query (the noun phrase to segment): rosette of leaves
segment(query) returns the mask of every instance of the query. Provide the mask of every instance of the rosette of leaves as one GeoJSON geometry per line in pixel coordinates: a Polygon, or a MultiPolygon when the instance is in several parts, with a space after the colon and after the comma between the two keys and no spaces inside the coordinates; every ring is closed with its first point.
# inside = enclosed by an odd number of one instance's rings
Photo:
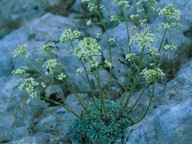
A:
{"type": "Polygon", "coordinates": [[[77,143],[83,143],[104,144],[110,144],[115,142],[115,140],[116,140],[124,135],[125,128],[133,124],[133,121],[128,114],[124,113],[120,117],[119,113],[122,108],[119,104],[113,101],[105,101],[105,105],[107,113],[109,118],[105,119],[103,114],[100,111],[100,102],[98,99],[97,101],[89,106],[86,110],[82,112],[82,116],[86,121],[81,120],[79,119],[75,119],[71,125],[69,129],[70,131],[72,141],[76,142],[77,143]]]}

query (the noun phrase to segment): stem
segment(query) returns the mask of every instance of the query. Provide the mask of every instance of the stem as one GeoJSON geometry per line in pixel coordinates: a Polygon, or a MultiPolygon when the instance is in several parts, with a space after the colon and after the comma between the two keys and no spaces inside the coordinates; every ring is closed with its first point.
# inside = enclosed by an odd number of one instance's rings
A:
{"type": "Polygon", "coordinates": [[[138,102],[141,98],[146,89],[148,85],[147,83],[143,88],[139,96],[135,102],[128,111],[129,114],[134,108],[138,102]]]}
{"type": "Polygon", "coordinates": [[[141,52],[140,61],[139,59],[140,63],[137,71],[135,80],[133,84],[133,87],[132,87],[128,97],[124,105],[122,110],[120,111],[120,115],[122,115],[131,97],[136,87],[138,82],[139,76],[140,73],[139,73],[141,69],[142,65],[142,61],[144,56],[144,51],[145,47],[143,47],[141,52]]]}
{"type": "Polygon", "coordinates": [[[56,117],[56,119],[64,123],[64,125],[68,125],[67,124],[65,121],[52,111],[50,110],[46,107],[46,109],[48,112],[49,113],[56,117]]]}
{"type": "Polygon", "coordinates": [[[126,29],[127,35],[127,39],[129,51],[131,54],[131,49],[129,44],[130,40],[130,36],[129,32],[128,21],[126,17],[125,12],[123,7],[121,7],[121,8],[125,22],[126,29]]]}
{"type": "Polygon", "coordinates": [[[152,100],[154,96],[155,86],[155,82],[153,82],[153,85],[152,92],[148,106],[145,112],[141,118],[141,119],[136,122],[135,124],[143,120],[144,116],[145,117],[149,110],[150,106],[152,102],[152,100]]]}
{"type": "Polygon", "coordinates": [[[55,101],[42,96],[39,97],[45,100],[53,103],[57,105],[61,106],[66,109],[66,110],[70,112],[76,116],[80,119],[84,121],[87,121],[80,116],[73,110],[70,108],[65,107],[64,105],[60,103],[55,101]]]}
{"type": "Polygon", "coordinates": [[[102,113],[103,110],[104,112],[105,117],[107,120],[107,114],[105,106],[105,102],[102,88],[101,83],[101,81],[99,75],[97,67],[96,69],[96,74],[95,72],[93,73],[95,78],[96,78],[96,80],[99,86],[100,94],[101,101],[100,104],[101,102],[100,112],[102,113]]]}
{"type": "Polygon", "coordinates": [[[161,40],[160,45],[158,49],[158,51],[159,53],[162,47],[163,42],[165,38],[165,36],[168,30],[168,28],[166,28],[163,34],[163,36],[161,40]]]}
{"type": "MultiPolygon", "coordinates": [[[[106,35],[108,43],[108,47],[109,59],[110,63],[112,63],[112,55],[111,48],[109,40],[109,35],[105,24],[101,15],[97,9],[96,12],[97,13],[102,24],[106,33],[106,35]]],[[[112,77],[112,70],[110,67],[110,75],[109,79],[108,92],[108,99],[111,99],[111,91],[112,77]]]]}
{"type": "MultiPolygon", "coordinates": [[[[88,76],[88,72],[82,60],[80,59],[79,58],[80,63],[81,63],[86,74],[87,81],[89,85],[91,91],[91,95],[93,99],[93,89],[92,85],[90,81],[90,78],[88,76]]],[[[74,50],[75,49],[73,44],[71,40],[70,41],[71,46],[74,50]]]]}

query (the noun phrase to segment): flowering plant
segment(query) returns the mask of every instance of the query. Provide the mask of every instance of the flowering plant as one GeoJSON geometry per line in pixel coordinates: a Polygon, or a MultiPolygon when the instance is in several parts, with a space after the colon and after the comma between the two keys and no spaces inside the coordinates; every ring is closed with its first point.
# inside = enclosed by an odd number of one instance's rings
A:
{"type": "MultiPolygon", "coordinates": [[[[160,24],[158,28],[164,31],[161,39],[159,47],[154,47],[153,43],[158,40],[155,35],[155,30],[151,29],[147,24],[148,20],[147,17],[138,21],[139,25],[144,28],[142,31],[137,33],[131,37],[131,30],[129,27],[128,23],[132,22],[132,20],[140,18],[144,14],[144,10],[142,9],[137,10],[137,13],[129,16],[125,15],[125,10],[128,10],[132,8],[130,3],[125,0],[114,0],[114,4],[117,4],[123,12],[123,18],[116,16],[111,16],[111,21],[118,24],[123,22],[126,26],[127,38],[129,53],[124,57],[136,72],[135,74],[128,73],[129,77],[134,77],[134,80],[129,84],[128,84],[119,100],[112,97],[111,86],[112,88],[113,61],[113,57],[111,49],[113,44],[116,44],[115,38],[109,38],[108,30],[104,21],[101,15],[102,10],[105,6],[95,4],[94,0],[82,0],[83,3],[86,3],[90,11],[97,14],[101,25],[105,31],[108,45],[108,51],[109,59],[104,59],[102,62],[102,47],[97,40],[103,34],[99,34],[96,38],[88,37],[81,39],[81,33],[76,30],[68,29],[63,32],[60,38],[60,43],[70,43],[71,47],[69,53],[77,57],[84,69],[77,69],[77,73],[80,77],[83,72],[86,76],[86,82],[89,84],[92,101],[88,103],[81,97],[73,84],[68,79],[68,77],[65,73],[65,69],[62,69],[62,61],[56,56],[60,53],[59,49],[53,49],[54,46],[50,44],[45,45],[40,48],[42,53],[47,53],[50,58],[46,60],[42,65],[42,70],[37,68],[30,58],[31,55],[27,52],[27,46],[25,45],[18,46],[14,54],[15,57],[22,56],[33,66],[43,79],[43,81],[38,81],[33,77],[28,75],[25,79],[27,71],[31,68],[24,66],[13,71],[14,76],[24,77],[24,82],[20,85],[19,89],[26,91],[29,96],[29,102],[36,98],[38,98],[53,102],[57,105],[63,106],[66,109],[74,114],[77,118],[71,125],[70,130],[72,137],[75,141],[83,143],[87,142],[98,143],[113,143],[118,138],[122,136],[125,128],[142,120],[146,115],[153,99],[155,87],[155,83],[164,76],[159,64],[160,54],[167,31],[173,27],[179,28],[181,26],[177,22],[180,18],[180,11],[173,7],[173,5],[168,5],[162,8],[155,7],[156,1],[154,0],[141,0],[137,2],[137,5],[151,4],[155,5],[150,9],[161,16],[166,16],[168,22],[160,24]],[[64,98],[62,102],[53,101],[41,95],[41,91],[45,90],[48,86],[46,85],[52,86],[54,79],[61,81],[66,85],[67,85],[71,92],[74,93],[83,109],[81,116],[68,105],[66,104],[64,98]],[[141,98],[144,92],[150,85],[152,85],[152,90],[150,97],[149,103],[143,114],[141,114],[140,119],[135,120],[135,118],[130,115],[141,98]],[[133,95],[140,79],[145,80],[140,94],[133,104],[128,106],[129,102],[133,95]],[[109,72],[109,79],[107,88],[102,85],[101,77],[98,69],[107,68],[109,72]],[[130,47],[135,45],[141,48],[139,53],[132,53],[130,47]],[[93,76],[97,84],[98,89],[95,89],[90,79],[90,75],[93,76]],[[146,59],[146,53],[151,54],[147,66],[143,65],[146,59]],[[73,44],[78,41],[77,45],[73,44]]],[[[168,44],[164,46],[165,50],[177,48],[173,44],[168,44]]],[[[93,24],[90,18],[87,23],[89,26],[93,24]]],[[[133,27],[132,31],[134,31],[135,27],[133,27]]]]}

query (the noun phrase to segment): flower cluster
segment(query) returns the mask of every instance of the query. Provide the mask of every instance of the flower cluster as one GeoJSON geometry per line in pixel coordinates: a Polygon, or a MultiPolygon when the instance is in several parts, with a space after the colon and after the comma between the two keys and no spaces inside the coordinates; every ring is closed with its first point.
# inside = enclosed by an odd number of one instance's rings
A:
{"type": "Polygon", "coordinates": [[[160,68],[150,69],[145,68],[145,70],[144,68],[140,74],[146,79],[146,82],[151,82],[159,79],[163,77],[164,75],[164,74],[160,68]]]}
{"type": "MultiPolygon", "coordinates": [[[[94,0],[82,0],[82,2],[87,3],[88,3],[88,7],[90,11],[94,11],[97,10],[98,7],[97,7],[93,1],[94,0]]],[[[101,6],[100,8],[102,9],[104,7],[101,6]]]]}
{"type": "Polygon", "coordinates": [[[164,9],[159,10],[159,15],[165,15],[169,17],[171,19],[180,20],[181,12],[177,9],[171,4],[168,5],[163,8],[164,9]]]}
{"type": "Polygon", "coordinates": [[[164,46],[165,50],[172,50],[176,49],[175,45],[170,45],[168,44],[164,46]]]}
{"type": "Polygon", "coordinates": [[[92,24],[92,20],[90,19],[86,22],[87,26],[88,26],[92,24]]]}
{"type": "Polygon", "coordinates": [[[149,50],[151,55],[154,56],[159,56],[159,53],[157,49],[153,47],[152,46],[149,50]]]}
{"type": "Polygon", "coordinates": [[[76,70],[76,72],[78,76],[82,74],[83,72],[83,70],[79,68],[76,70]]]}
{"type": "Polygon", "coordinates": [[[40,84],[38,83],[34,80],[35,79],[31,77],[26,79],[25,79],[23,83],[23,84],[20,85],[19,89],[21,90],[25,90],[31,97],[32,98],[36,97],[37,95],[38,97],[38,93],[34,91],[36,90],[33,89],[36,89],[34,88],[40,84]]]}
{"type": "Polygon", "coordinates": [[[78,31],[72,31],[71,29],[67,29],[67,30],[63,32],[60,38],[60,41],[64,43],[64,42],[72,40],[77,38],[80,37],[80,32],[78,31]]]}
{"type": "Polygon", "coordinates": [[[137,14],[131,14],[130,17],[132,20],[139,17],[139,15],[137,14]]]}
{"type": "Polygon", "coordinates": [[[50,51],[52,46],[49,44],[45,44],[47,45],[44,45],[39,49],[44,52],[49,52],[50,51]]]}
{"type": "Polygon", "coordinates": [[[62,80],[67,77],[66,76],[64,73],[60,73],[62,74],[58,75],[57,79],[60,80],[62,80]]]}
{"type": "Polygon", "coordinates": [[[114,0],[114,3],[117,3],[119,7],[120,6],[124,6],[126,8],[130,8],[131,7],[128,2],[127,0],[114,0]]]}
{"type": "Polygon", "coordinates": [[[24,66],[22,67],[21,67],[12,71],[12,73],[14,76],[23,77],[24,75],[25,73],[26,75],[26,71],[30,69],[29,68],[25,66],[24,66]]]}
{"type": "Polygon", "coordinates": [[[14,51],[14,57],[23,56],[27,56],[28,58],[29,54],[27,54],[27,45],[19,45],[14,51]]]}
{"type": "Polygon", "coordinates": [[[86,38],[84,38],[84,39],[80,41],[76,49],[75,48],[75,53],[78,58],[90,58],[94,56],[100,56],[101,54],[100,49],[101,51],[101,48],[99,44],[98,44],[96,40],[90,37],[86,38]]]}
{"type": "Polygon", "coordinates": [[[111,21],[116,23],[120,23],[120,21],[118,17],[116,16],[111,16],[111,20],[110,18],[111,21]]]}
{"type": "Polygon", "coordinates": [[[104,67],[106,68],[110,68],[111,70],[112,66],[112,62],[111,64],[106,58],[104,62],[104,67]]]}
{"type": "Polygon", "coordinates": [[[88,62],[87,64],[91,67],[93,68],[97,68],[99,64],[98,62],[98,58],[96,57],[92,57],[88,62]]]}
{"type": "Polygon", "coordinates": [[[132,44],[136,44],[143,48],[144,47],[151,47],[151,44],[155,41],[155,37],[154,34],[150,33],[150,29],[148,28],[144,28],[146,29],[142,32],[138,33],[134,36],[132,38],[130,42],[130,46],[132,44]]]}
{"type": "Polygon", "coordinates": [[[161,26],[160,27],[164,29],[169,29],[171,25],[168,23],[163,23],[159,25],[161,26]]]}
{"type": "Polygon", "coordinates": [[[136,53],[131,53],[126,55],[126,60],[131,61],[135,60],[137,57],[136,53]]]}
{"type": "Polygon", "coordinates": [[[54,75],[55,73],[56,66],[57,67],[61,65],[56,61],[58,60],[55,59],[48,59],[43,65],[42,67],[47,69],[46,73],[44,74],[48,75],[51,74],[49,75],[54,75]]]}
{"type": "Polygon", "coordinates": [[[145,2],[154,3],[156,3],[156,0],[139,0],[137,3],[137,5],[139,5],[145,2]]]}

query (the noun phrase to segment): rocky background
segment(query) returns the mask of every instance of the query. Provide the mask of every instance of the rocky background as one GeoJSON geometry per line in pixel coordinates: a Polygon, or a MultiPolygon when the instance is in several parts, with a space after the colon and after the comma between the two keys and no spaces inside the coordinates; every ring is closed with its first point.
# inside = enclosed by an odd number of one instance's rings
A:
{"type": "MultiPolygon", "coordinates": [[[[24,60],[13,58],[13,50],[20,44],[27,44],[34,57],[38,52],[40,47],[46,43],[57,41],[63,31],[67,28],[79,29],[84,35],[88,35],[95,37],[97,33],[104,33],[102,28],[98,26],[92,26],[87,28],[85,23],[90,17],[94,18],[93,14],[87,13],[85,5],[81,5],[80,0],[40,0],[36,1],[28,0],[0,0],[0,93],[0,143],[13,144],[68,144],[72,143],[69,136],[67,127],[74,118],[74,116],[61,107],[51,106],[47,103],[34,102],[29,105],[26,105],[27,95],[19,90],[15,85],[20,80],[10,75],[12,70],[26,63],[24,60]],[[49,113],[49,109],[53,111],[66,121],[66,123],[57,120],[54,116],[49,113]]],[[[181,29],[172,31],[168,33],[166,40],[172,42],[177,46],[178,50],[174,52],[166,54],[162,53],[161,56],[164,58],[162,64],[167,75],[165,82],[159,83],[156,89],[154,101],[148,114],[141,122],[127,129],[124,140],[117,140],[116,144],[174,144],[192,144],[192,63],[192,5],[192,0],[159,0],[159,7],[172,2],[182,13],[181,23],[183,26],[181,29]]],[[[119,65],[113,71],[113,79],[118,83],[123,83],[126,72],[129,69],[125,62],[126,46],[124,42],[126,39],[125,25],[121,24],[109,29],[109,36],[115,37],[121,48],[118,51],[115,45],[113,49],[114,65],[119,65]]],[[[64,53],[64,57],[65,67],[67,74],[75,84],[79,86],[79,89],[85,92],[88,91],[88,86],[81,84],[84,79],[83,77],[74,78],[73,73],[79,65],[76,59],[64,53]]],[[[110,25],[109,15],[120,15],[118,8],[107,0],[100,0],[106,7],[103,12],[103,16],[106,20],[106,24],[110,25]]],[[[75,109],[80,112],[80,108],[73,94],[65,95],[67,102],[75,109]]],[[[155,27],[162,21],[159,17],[150,13],[150,27],[155,27]]],[[[151,88],[149,87],[145,93],[141,104],[139,104],[140,110],[147,104],[148,94],[151,88]]],[[[104,69],[100,71],[104,82],[108,75],[108,71],[104,69]]],[[[103,38],[100,42],[104,47],[106,43],[103,38]]],[[[59,85],[55,85],[60,91],[64,90],[59,85]]],[[[103,55],[106,59],[106,51],[103,49],[103,55]]],[[[114,93],[118,91],[118,87],[114,87],[114,93]]],[[[132,5],[135,6],[135,1],[132,0],[132,5]]],[[[127,11],[128,15],[133,11],[127,11]]],[[[60,47],[67,47],[65,44],[60,47]]],[[[48,91],[48,95],[53,94],[48,91]]],[[[139,91],[134,94],[137,95],[139,91]]]]}

